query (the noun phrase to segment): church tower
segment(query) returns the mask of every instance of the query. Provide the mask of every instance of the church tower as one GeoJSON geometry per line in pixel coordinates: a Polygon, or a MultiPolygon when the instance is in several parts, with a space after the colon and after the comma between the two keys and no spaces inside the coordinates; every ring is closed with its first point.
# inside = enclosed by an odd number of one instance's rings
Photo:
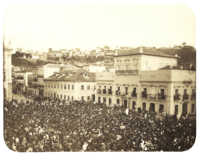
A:
{"type": "Polygon", "coordinates": [[[4,99],[11,100],[12,98],[12,73],[11,60],[11,56],[12,56],[11,52],[13,49],[11,47],[11,43],[10,40],[8,45],[4,45],[4,42],[3,45],[3,81],[4,95],[4,99]]]}

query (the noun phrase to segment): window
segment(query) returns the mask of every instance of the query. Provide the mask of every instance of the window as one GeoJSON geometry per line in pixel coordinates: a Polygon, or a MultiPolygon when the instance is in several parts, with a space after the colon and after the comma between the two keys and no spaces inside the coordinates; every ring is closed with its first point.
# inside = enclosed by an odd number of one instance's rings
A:
{"type": "Polygon", "coordinates": [[[136,102],[134,101],[132,101],[132,109],[135,110],[135,108],[136,102]]]}
{"type": "Polygon", "coordinates": [[[87,100],[90,100],[90,96],[89,97],[88,95],[87,100]]]}
{"type": "Polygon", "coordinates": [[[195,92],[195,89],[192,89],[192,96],[195,92]]]}
{"type": "Polygon", "coordinates": [[[51,97],[53,97],[53,93],[51,93],[51,97]]]}
{"type": "Polygon", "coordinates": [[[50,88],[50,84],[48,84],[48,88],[50,88]]]}
{"type": "Polygon", "coordinates": [[[71,100],[73,100],[73,96],[72,95],[71,100]]]}
{"type": "Polygon", "coordinates": [[[64,86],[64,89],[66,89],[66,83],[64,86]]]}
{"type": "Polygon", "coordinates": [[[68,89],[70,89],[70,85],[68,85],[68,89]]]}
{"type": "Polygon", "coordinates": [[[145,94],[146,92],[147,94],[147,88],[143,88],[145,94]]]}
{"type": "Polygon", "coordinates": [[[66,95],[64,95],[64,99],[66,99],[66,95]]]}
{"type": "Polygon", "coordinates": [[[48,97],[50,97],[50,93],[48,93],[48,97]]]}
{"type": "Polygon", "coordinates": [[[96,86],[94,84],[94,90],[96,90],[96,86]]]}
{"type": "Polygon", "coordinates": [[[146,104],[147,103],[143,102],[142,107],[143,110],[147,109],[146,108],[146,104]]]}
{"type": "Polygon", "coordinates": [[[57,84],[57,88],[59,88],[59,84],[57,84]]]}
{"type": "Polygon", "coordinates": [[[120,87],[116,87],[118,88],[118,91],[120,91],[120,87]]]}
{"type": "Polygon", "coordinates": [[[109,100],[109,106],[112,106],[112,101],[110,97],[109,100]]]}
{"type": "Polygon", "coordinates": [[[54,84],[54,88],[56,88],[56,84],[54,84]]]}
{"type": "Polygon", "coordinates": [[[161,95],[164,95],[164,89],[161,89],[161,95]]]}
{"type": "Polygon", "coordinates": [[[98,97],[98,103],[102,102],[101,101],[101,97],[98,97]]]}
{"type": "Polygon", "coordinates": [[[175,105],[175,115],[179,114],[178,113],[178,105],[175,105]]]}
{"type": "Polygon", "coordinates": [[[90,85],[88,85],[87,88],[87,90],[90,90],[90,85]]]}
{"type": "Polygon", "coordinates": [[[81,100],[84,100],[84,96],[81,96],[81,100]]]}
{"type": "Polygon", "coordinates": [[[178,95],[178,89],[175,89],[175,94],[178,95]]]}
{"type": "Polygon", "coordinates": [[[104,96],[103,101],[105,104],[106,102],[106,98],[104,96]]]}
{"type": "Polygon", "coordinates": [[[61,83],[61,88],[62,90],[63,86],[61,83]]]}
{"type": "Polygon", "coordinates": [[[72,85],[72,90],[74,90],[74,85],[72,85]]]}
{"type": "Polygon", "coordinates": [[[70,96],[68,96],[68,100],[70,100],[70,96]]]}
{"type": "Polygon", "coordinates": [[[193,103],[191,106],[191,113],[194,113],[195,107],[195,105],[193,103]]]}
{"type": "Polygon", "coordinates": [[[84,90],[84,85],[81,85],[81,90],[84,90]]]}
{"type": "Polygon", "coordinates": [[[57,94],[57,98],[59,98],[59,94],[57,94]]]}
{"type": "Polygon", "coordinates": [[[120,101],[121,100],[117,99],[117,105],[120,105],[120,101]]]}
{"type": "Polygon", "coordinates": [[[51,85],[51,88],[53,88],[53,85],[51,85]]]}
{"type": "Polygon", "coordinates": [[[160,104],[159,109],[159,113],[162,113],[164,110],[164,105],[160,104]]]}
{"type": "Polygon", "coordinates": [[[184,94],[187,94],[187,89],[184,89],[184,94]]]}
{"type": "Polygon", "coordinates": [[[60,95],[61,100],[62,99],[62,95],[60,95]]]}

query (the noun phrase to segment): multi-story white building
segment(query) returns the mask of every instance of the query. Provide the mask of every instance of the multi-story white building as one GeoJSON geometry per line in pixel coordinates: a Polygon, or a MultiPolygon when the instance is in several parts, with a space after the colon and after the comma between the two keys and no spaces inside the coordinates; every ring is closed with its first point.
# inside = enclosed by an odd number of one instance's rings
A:
{"type": "Polygon", "coordinates": [[[95,93],[96,89],[95,78],[96,74],[94,73],[89,72],[85,70],[80,69],[75,72],[69,70],[62,73],[58,72],[56,72],[51,76],[48,78],[44,79],[45,86],[44,89],[44,96],[48,97],[52,97],[61,99],[70,100],[83,100],[90,101],[95,99],[95,93]]]}
{"type": "Polygon", "coordinates": [[[177,67],[177,56],[170,56],[162,52],[155,49],[145,48],[138,48],[140,49],[135,49],[122,54],[115,55],[114,59],[115,61],[115,67],[116,71],[113,77],[111,73],[97,73],[96,81],[97,85],[97,92],[96,96],[99,102],[106,102],[107,105],[114,104],[122,105],[127,108],[134,110],[137,110],[138,108],[145,109],[143,108],[149,109],[150,108],[157,112],[163,111],[171,114],[184,113],[196,113],[196,72],[191,70],[186,70],[181,67],[177,67]]]}

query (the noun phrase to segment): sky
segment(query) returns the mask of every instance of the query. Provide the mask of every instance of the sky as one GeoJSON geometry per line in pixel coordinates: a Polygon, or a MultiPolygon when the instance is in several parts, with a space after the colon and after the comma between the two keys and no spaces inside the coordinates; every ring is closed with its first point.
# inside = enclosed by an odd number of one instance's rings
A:
{"type": "Polygon", "coordinates": [[[6,45],[10,39],[13,49],[19,48],[32,49],[36,51],[40,50],[46,52],[50,47],[54,50],[77,48],[81,48],[81,50],[85,50],[89,48],[94,49],[97,47],[103,47],[107,45],[114,49],[121,46],[140,47],[138,46],[161,47],[167,47],[176,45],[180,45],[185,41],[187,45],[191,45],[195,47],[195,17],[193,11],[189,6],[182,4],[150,4],[152,5],[138,4],[77,4],[55,5],[37,5],[29,4],[25,5],[19,4],[21,5],[15,5],[11,7],[6,11],[4,21],[4,41],[6,45]]]}

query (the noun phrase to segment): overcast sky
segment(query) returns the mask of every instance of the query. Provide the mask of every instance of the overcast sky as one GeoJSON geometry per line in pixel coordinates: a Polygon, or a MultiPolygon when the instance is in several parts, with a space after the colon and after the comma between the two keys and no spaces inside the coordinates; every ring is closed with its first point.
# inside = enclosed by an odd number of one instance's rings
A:
{"type": "Polygon", "coordinates": [[[88,5],[78,5],[16,5],[9,8],[5,14],[5,20],[4,31],[5,43],[7,43],[10,38],[13,48],[21,48],[47,51],[48,48],[53,48],[53,50],[66,49],[74,48],[78,47],[84,50],[88,48],[102,47],[106,45],[110,46],[113,50],[117,46],[129,46],[133,47],[144,46],[167,47],[170,45],[180,45],[185,42],[189,45],[195,46],[195,20],[193,11],[186,5],[182,4],[148,5],[124,4],[116,5],[118,4],[88,5]]]}

